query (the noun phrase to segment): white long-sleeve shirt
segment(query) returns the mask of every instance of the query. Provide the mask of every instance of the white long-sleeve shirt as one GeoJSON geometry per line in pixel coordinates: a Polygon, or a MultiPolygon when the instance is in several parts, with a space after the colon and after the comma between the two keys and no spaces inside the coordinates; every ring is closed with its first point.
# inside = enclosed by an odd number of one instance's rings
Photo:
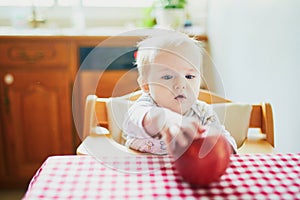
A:
{"type": "MultiPolygon", "coordinates": [[[[154,154],[168,154],[167,150],[166,145],[163,139],[157,135],[152,136],[148,134],[145,130],[143,126],[143,120],[147,112],[156,107],[159,107],[154,101],[148,94],[142,94],[140,98],[129,108],[126,118],[123,125],[123,136],[126,141],[125,145],[130,148],[143,152],[146,152],[154,154]]],[[[199,120],[200,125],[207,126],[212,126],[217,127],[223,133],[225,137],[231,145],[235,153],[237,151],[237,147],[236,143],[234,139],[226,129],[221,125],[217,116],[210,105],[202,101],[198,101],[182,116],[187,117],[193,117],[199,120]]]]}

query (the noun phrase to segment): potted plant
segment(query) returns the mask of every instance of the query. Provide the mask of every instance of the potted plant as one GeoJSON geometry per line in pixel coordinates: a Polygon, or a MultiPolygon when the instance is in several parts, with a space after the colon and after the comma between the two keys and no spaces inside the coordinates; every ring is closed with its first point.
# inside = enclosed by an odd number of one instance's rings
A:
{"type": "Polygon", "coordinates": [[[185,0],[161,0],[161,3],[165,10],[166,9],[184,9],[187,3],[187,1],[185,0]]]}
{"type": "Polygon", "coordinates": [[[185,9],[187,2],[187,0],[159,0],[157,3],[155,12],[157,25],[158,27],[169,28],[177,29],[182,28],[185,20],[185,9]]]}

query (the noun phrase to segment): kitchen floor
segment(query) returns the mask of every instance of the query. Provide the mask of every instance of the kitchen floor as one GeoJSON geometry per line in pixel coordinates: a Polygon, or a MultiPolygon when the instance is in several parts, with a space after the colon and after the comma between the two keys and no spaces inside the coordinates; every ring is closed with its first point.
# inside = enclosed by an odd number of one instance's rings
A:
{"type": "Polygon", "coordinates": [[[0,193],[0,199],[3,200],[18,200],[22,199],[23,195],[24,197],[25,191],[20,189],[21,190],[2,190],[1,188],[0,193]]]}

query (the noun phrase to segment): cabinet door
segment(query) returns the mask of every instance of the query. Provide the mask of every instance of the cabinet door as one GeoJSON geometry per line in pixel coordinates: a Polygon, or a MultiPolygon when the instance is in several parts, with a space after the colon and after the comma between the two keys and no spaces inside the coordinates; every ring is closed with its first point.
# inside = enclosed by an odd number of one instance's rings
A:
{"type": "Polygon", "coordinates": [[[43,162],[48,156],[62,154],[74,154],[72,127],[71,103],[70,86],[68,76],[66,72],[52,72],[54,71],[40,72],[11,71],[9,72],[1,72],[2,90],[2,101],[3,105],[1,110],[4,123],[3,134],[5,142],[5,146],[9,168],[14,175],[20,179],[30,179],[43,162]]]}
{"type": "Polygon", "coordinates": [[[2,121],[1,119],[0,122],[0,176],[1,178],[5,177],[7,173],[6,168],[7,170],[6,166],[5,159],[5,153],[4,155],[5,150],[3,141],[2,126],[3,128],[2,121]]]}

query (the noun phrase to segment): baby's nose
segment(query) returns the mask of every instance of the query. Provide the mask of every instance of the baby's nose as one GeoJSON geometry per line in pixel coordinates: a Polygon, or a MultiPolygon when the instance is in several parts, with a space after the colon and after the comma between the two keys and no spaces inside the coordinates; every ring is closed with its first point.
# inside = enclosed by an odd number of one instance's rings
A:
{"type": "Polygon", "coordinates": [[[185,89],[186,87],[186,82],[183,78],[179,78],[175,81],[174,86],[174,87],[176,90],[181,89],[185,89]]]}

